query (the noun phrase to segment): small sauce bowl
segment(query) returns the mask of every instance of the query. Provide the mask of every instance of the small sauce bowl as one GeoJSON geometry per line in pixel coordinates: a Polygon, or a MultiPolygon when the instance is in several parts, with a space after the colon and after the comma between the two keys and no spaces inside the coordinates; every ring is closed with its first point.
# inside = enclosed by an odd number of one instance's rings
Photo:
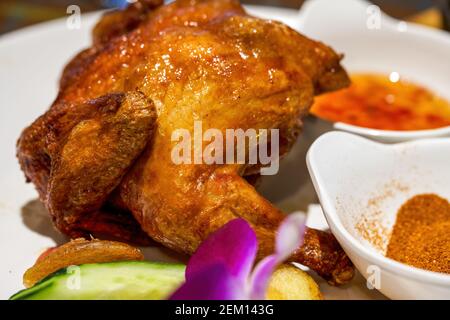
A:
{"type": "MultiPolygon", "coordinates": [[[[407,80],[427,88],[440,97],[450,101],[450,64],[448,59],[450,51],[450,36],[446,32],[417,25],[407,22],[394,19],[382,13],[379,8],[367,1],[359,0],[312,0],[307,2],[302,6],[295,28],[309,37],[325,42],[336,50],[344,54],[343,65],[350,73],[377,73],[407,80]]],[[[450,136],[450,127],[443,127],[435,129],[407,131],[382,130],[362,127],[340,122],[333,122],[334,129],[357,134],[385,143],[392,143],[418,139],[450,136]]]]}
{"type": "Polygon", "coordinates": [[[349,88],[329,93],[316,97],[311,113],[320,118],[334,123],[334,128],[340,130],[362,135],[383,142],[397,142],[430,137],[445,136],[450,133],[450,103],[423,86],[400,78],[399,74],[384,75],[372,73],[351,74],[352,82],[349,88]]]}

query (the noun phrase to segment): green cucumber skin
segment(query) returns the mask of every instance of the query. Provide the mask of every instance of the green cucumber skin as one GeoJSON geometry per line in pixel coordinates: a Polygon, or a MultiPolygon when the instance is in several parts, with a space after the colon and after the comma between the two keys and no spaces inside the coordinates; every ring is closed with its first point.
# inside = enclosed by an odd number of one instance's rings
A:
{"type": "Polygon", "coordinates": [[[44,279],[32,287],[18,292],[9,299],[14,300],[156,300],[165,299],[181,285],[184,281],[185,265],[140,261],[115,262],[81,265],[75,268],[71,267],[60,270],[44,279]]]}

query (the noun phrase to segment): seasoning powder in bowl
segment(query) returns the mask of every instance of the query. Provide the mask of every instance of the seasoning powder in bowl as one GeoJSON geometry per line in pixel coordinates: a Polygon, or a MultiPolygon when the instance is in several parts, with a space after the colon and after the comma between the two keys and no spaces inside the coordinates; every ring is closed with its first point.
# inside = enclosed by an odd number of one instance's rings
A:
{"type": "Polygon", "coordinates": [[[432,271],[450,274],[450,203],[446,200],[434,194],[424,194],[415,196],[404,204],[399,210],[392,234],[389,242],[386,256],[398,261],[415,267],[432,271]]]}

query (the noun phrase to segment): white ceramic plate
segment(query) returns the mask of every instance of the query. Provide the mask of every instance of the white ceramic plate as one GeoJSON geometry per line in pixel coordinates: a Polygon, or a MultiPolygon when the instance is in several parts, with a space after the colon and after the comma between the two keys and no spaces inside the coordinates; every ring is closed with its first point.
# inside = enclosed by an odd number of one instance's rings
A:
{"type": "Polygon", "coordinates": [[[308,153],[307,160],[314,184],[331,230],[349,256],[363,275],[374,279],[374,268],[378,268],[379,290],[392,299],[450,299],[450,275],[422,270],[399,263],[384,256],[390,233],[395,222],[396,214],[401,205],[416,194],[434,193],[450,200],[450,138],[414,141],[395,145],[388,145],[374,142],[351,134],[340,132],[330,132],[322,136],[314,142],[308,153]],[[379,230],[372,236],[367,236],[366,232],[361,232],[361,226],[366,230],[379,230]]]}
{"type": "MultiPolygon", "coordinates": [[[[38,255],[46,248],[65,241],[51,226],[48,215],[36,199],[37,195],[32,185],[26,184],[15,157],[15,143],[22,129],[29,124],[47,109],[56,95],[59,76],[64,66],[72,56],[90,44],[90,32],[99,15],[99,13],[82,15],[81,30],[67,30],[65,20],[59,20],[31,27],[0,37],[0,137],[1,145],[0,174],[0,252],[2,256],[0,267],[0,299],[6,299],[13,293],[22,288],[21,279],[23,272],[32,265],[38,255]]],[[[261,187],[262,193],[288,212],[299,210],[307,210],[308,205],[317,201],[305,164],[305,155],[310,143],[326,125],[314,119],[307,119],[305,132],[290,154],[283,162],[278,175],[269,177],[263,183],[261,187]]],[[[376,291],[367,289],[363,278],[359,276],[351,284],[339,289],[331,287],[318,279],[326,298],[331,299],[375,299],[384,298],[376,291]]],[[[268,7],[250,6],[249,11],[255,15],[282,21],[295,28],[307,28],[301,24],[311,18],[309,15],[298,16],[298,11],[268,7]]],[[[353,68],[376,69],[377,65],[372,56],[368,58],[358,50],[357,56],[347,51],[347,61],[351,71],[353,68]]],[[[180,259],[168,251],[156,248],[146,249],[147,258],[168,261],[180,259]]],[[[429,73],[422,71],[420,80],[438,90],[445,91],[441,82],[437,81],[433,82],[433,69],[429,73]]],[[[320,218],[320,209],[314,205],[309,221],[316,227],[325,228],[326,224],[320,218]]],[[[320,18],[320,11],[315,18],[324,20],[319,30],[328,30],[332,35],[337,26],[328,24],[326,17],[320,18]]],[[[332,44],[340,51],[354,49],[340,46],[338,39],[332,39],[332,44]]],[[[359,19],[350,12],[344,13],[346,20],[359,19]]],[[[307,33],[314,37],[312,27],[308,27],[307,33]]],[[[322,31],[323,40],[328,41],[322,31]]]]}

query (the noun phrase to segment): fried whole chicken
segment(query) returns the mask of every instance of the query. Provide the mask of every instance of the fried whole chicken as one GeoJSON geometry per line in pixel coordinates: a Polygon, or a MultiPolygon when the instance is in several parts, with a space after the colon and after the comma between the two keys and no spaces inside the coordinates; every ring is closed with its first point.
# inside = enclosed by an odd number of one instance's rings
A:
{"type": "MultiPolygon", "coordinates": [[[[28,180],[34,183],[57,228],[72,238],[87,236],[110,237],[136,243],[148,243],[150,238],[176,251],[191,254],[209,234],[232,219],[239,217],[246,219],[253,226],[259,241],[259,259],[274,251],[274,233],[285,215],[257,193],[250,182],[259,169],[259,165],[241,164],[176,164],[171,160],[172,132],[180,127],[193,131],[194,120],[201,120],[204,130],[214,128],[224,132],[227,128],[280,129],[280,155],[289,151],[301,128],[301,118],[307,114],[316,94],[345,87],[350,81],[340,64],[341,56],[325,45],[307,38],[279,22],[263,20],[248,15],[236,0],[180,0],[164,6],[158,0],[135,2],[125,10],[106,14],[94,29],[92,46],[78,54],[66,67],[61,78],[59,94],[49,110],[23,132],[18,142],[18,158],[28,180]]],[[[353,277],[353,266],[333,236],[325,232],[307,229],[304,245],[289,258],[310,267],[332,284],[343,284],[353,277]]]]}

